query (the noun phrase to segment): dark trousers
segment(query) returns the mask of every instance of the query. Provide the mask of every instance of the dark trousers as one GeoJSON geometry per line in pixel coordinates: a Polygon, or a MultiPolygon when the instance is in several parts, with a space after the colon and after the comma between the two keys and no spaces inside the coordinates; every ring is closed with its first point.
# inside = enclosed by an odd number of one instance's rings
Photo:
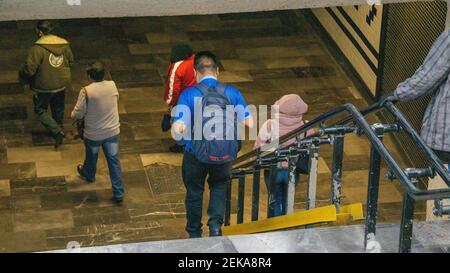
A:
{"type": "MultiPolygon", "coordinates": [[[[270,197],[269,206],[273,209],[274,213],[274,217],[285,215],[287,212],[287,197],[289,181],[289,174],[288,169],[278,168],[276,172],[274,184],[271,188],[270,173],[269,169],[264,171],[264,178],[270,197]]],[[[296,186],[300,179],[300,175],[296,174],[295,179],[296,186]]]]}
{"type": "Polygon", "coordinates": [[[34,107],[34,111],[38,116],[38,118],[42,125],[54,135],[58,134],[62,129],[64,122],[65,98],[65,90],[55,93],[44,93],[36,92],[33,96],[34,107]],[[48,112],[49,105],[51,109],[51,116],[48,112]]]}
{"type": "Polygon", "coordinates": [[[202,231],[202,214],[203,196],[205,185],[205,180],[208,174],[208,180],[210,195],[208,210],[207,212],[209,217],[208,224],[210,230],[216,230],[222,228],[225,209],[226,195],[226,186],[231,178],[231,163],[222,164],[220,165],[206,164],[198,161],[192,153],[185,152],[183,157],[182,172],[183,180],[187,191],[185,200],[187,220],[186,230],[191,237],[201,237],[202,231]]]}

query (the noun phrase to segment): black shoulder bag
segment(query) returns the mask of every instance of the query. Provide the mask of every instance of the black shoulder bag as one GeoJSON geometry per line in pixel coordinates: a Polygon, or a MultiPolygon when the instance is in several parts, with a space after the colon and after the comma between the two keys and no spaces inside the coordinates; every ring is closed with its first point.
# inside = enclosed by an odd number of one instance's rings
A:
{"type": "MultiPolygon", "coordinates": [[[[299,174],[309,174],[309,156],[306,154],[301,154],[303,155],[299,155],[296,166],[296,173],[299,174]]],[[[306,138],[307,134],[305,131],[305,136],[306,138]]]]}
{"type": "MultiPolygon", "coordinates": [[[[84,140],[85,119],[86,118],[81,118],[83,119],[78,119],[74,121],[74,125],[76,126],[77,131],[77,135],[75,135],[75,139],[80,139],[84,140]]],[[[83,94],[84,92],[86,103],[86,110],[87,112],[88,102],[88,94],[86,89],[84,87],[82,90],[83,94]]]]}

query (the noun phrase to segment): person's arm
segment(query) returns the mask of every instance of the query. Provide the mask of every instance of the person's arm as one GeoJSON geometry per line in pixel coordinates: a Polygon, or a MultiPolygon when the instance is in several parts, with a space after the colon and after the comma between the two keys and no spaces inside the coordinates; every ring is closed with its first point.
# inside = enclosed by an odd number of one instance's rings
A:
{"type": "Polygon", "coordinates": [[[261,128],[259,132],[255,141],[254,148],[255,150],[266,144],[270,141],[270,138],[271,134],[269,130],[269,124],[271,121],[272,120],[267,120],[261,127],[261,128]]]}
{"type": "Polygon", "coordinates": [[[78,120],[84,118],[84,117],[86,114],[87,107],[86,102],[85,92],[86,92],[84,88],[80,91],[77,102],[71,114],[71,118],[73,119],[77,119],[78,120]]]}
{"type": "Polygon", "coordinates": [[[180,96],[177,105],[173,108],[172,113],[172,117],[174,121],[172,125],[172,129],[175,134],[177,134],[182,135],[187,129],[190,124],[191,115],[190,111],[192,110],[190,107],[190,99],[188,95],[188,92],[183,92],[180,96]]]}
{"type": "Polygon", "coordinates": [[[74,62],[74,58],[73,53],[70,47],[70,45],[67,49],[67,55],[69,66],[69,67],[73,67],[72,66],[74,62]]]}
{"type": "Polygon", "coordinates": [[[39,49],[34,46],[30,49],[24,64],[20,70],[19,73],[19,78],[22,81],[26,82],[35,75],[42,61],[42,55],[39,49]]]}
{"type": "Polygon", "coordinates": [[[450,70],[450,30],[447,30],[436,40],[424,62],[417,70],[413,76],[405,81],[399,84],[393,94],[396,99],[403,101],[407,101],[416,99],[432,91],[448,77],[450,70]]]}
{"type": "Polygon", "coordinates": [[[243,125],[249,128],[253,128],[254,124],[253,118],[246,102],[241,93],[236,90],[236,101],[234,102],[234,106],[238,106],[239,107],[237,108],[242,110],[238,113],[238,117],[240,121],[241,121],[243,125]]]}
{"type": "Polygon", "coordinates": [[[169,73],[168,76],[166,83],[165,101],[169,108],[169,109],[176,105],[181,92],[181,86],[183,75],[180,74],[180,69],[178,69],[177,62],[169,73]]]}

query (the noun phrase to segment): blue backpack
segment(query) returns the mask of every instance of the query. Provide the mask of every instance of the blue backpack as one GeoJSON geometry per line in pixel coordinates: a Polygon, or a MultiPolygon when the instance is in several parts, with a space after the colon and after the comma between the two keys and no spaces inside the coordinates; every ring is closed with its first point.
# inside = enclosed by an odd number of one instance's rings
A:
{"type": "MultiPolygon", "coordinates": [[[[200,83],[195,86],[203,94],[201,102],[202,106],[201,140],[196,140],[193,132],[192,145],[195,157],[202,163],[213,164],[222,164],[234,161],[240,148],[238,137],[237,116],[233,110],[233,115],[227,115],[227,105],[233,106],[224,92],[227,86],[221,83],[217,83],[217,86],[208,86],[203,83],[200,83]],[[208,106],[214,107],[214,114],[220,113],[220,115],[209,116],[205,117],[205,112],[208,106]],[[212,135],[205,136],[204,133],[205,124],[211,129],[212,135]]],[[[196,105],[198,108],[200,105],[196,105]]]]}

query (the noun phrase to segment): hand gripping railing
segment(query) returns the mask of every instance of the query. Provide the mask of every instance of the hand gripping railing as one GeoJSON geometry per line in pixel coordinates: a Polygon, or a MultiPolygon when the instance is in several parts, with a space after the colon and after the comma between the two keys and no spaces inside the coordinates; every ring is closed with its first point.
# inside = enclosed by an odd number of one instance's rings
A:
{"type": "MultiPolygon", "coordinates": [[[[450,187],[450,175],[442,163],[434,153],[424,142],[403,115],[390,101],[382,105],[378,103],[372,105],[361,112],[352,104],[341,105],[307,123],[295,130],[279,138],[278,144],[282,144],[295,138],[296,142],[288,147],[282,148],[273,147],[276,151],[264,152],[260,148],[250,152],[238,158],[234,164],[233,177],[239,180],[237,223],[243,223],[244,214],[245,175],[253,173],[252,213],[252,221],[258,221],[260,172],[263,168],[272,170],[269,188],[273,186],[274,174],[278,161],[288,161],[290,180],[288,192],[288,213],[293,212],[293,197],[295,193],[295,184],[294,180],[295,166],[299,153],[307,154],[310,158],[310,172],[308,184],[307,209],[313,208],[315,203],[316,171],[317,166],[318,150],[321,145],[333,144],[333,167],[331,181],[331,201],[339,212],[341,183],[344,136],[349,133],[355,133],[366,136],[371,144],[368,191],[366,210],[365,239],[364,247],[368,240],[375,238],[381,158],[385,161],[389,168],[391,176],[399,180],[404,190],[399,249],[400,252],[409,252],[411,248],[412,224],[414,213],[414,205],[416,200],[439,200],[450,197],[450,189],[420,190],[416,185],[417,177],[432,177],[436,171],[450,187]],[[414,141],[430,162],[429,172],[421,169],[402,169],[389,152],[382,141],[385,133],[397,132],[400,128],[414,141]],[[363,116],[384,108],[394,116],[396,123],[386,125],[378,124],[370,125],[363,116]],[[326,127],[322,124],[346,111],[349,115],[340,121],[326,127]],[[317,125],[321,125],[319,132],[305,139],[299,139],[300,135],[317,125]]],[[[231,182],[228,187],[225,221],[226,226],[230,224],[231,204],[231,182]]],[[[272,200],[269,200],[268,217],[273,216],[273,210],[270,206],[272,200]]]]}

